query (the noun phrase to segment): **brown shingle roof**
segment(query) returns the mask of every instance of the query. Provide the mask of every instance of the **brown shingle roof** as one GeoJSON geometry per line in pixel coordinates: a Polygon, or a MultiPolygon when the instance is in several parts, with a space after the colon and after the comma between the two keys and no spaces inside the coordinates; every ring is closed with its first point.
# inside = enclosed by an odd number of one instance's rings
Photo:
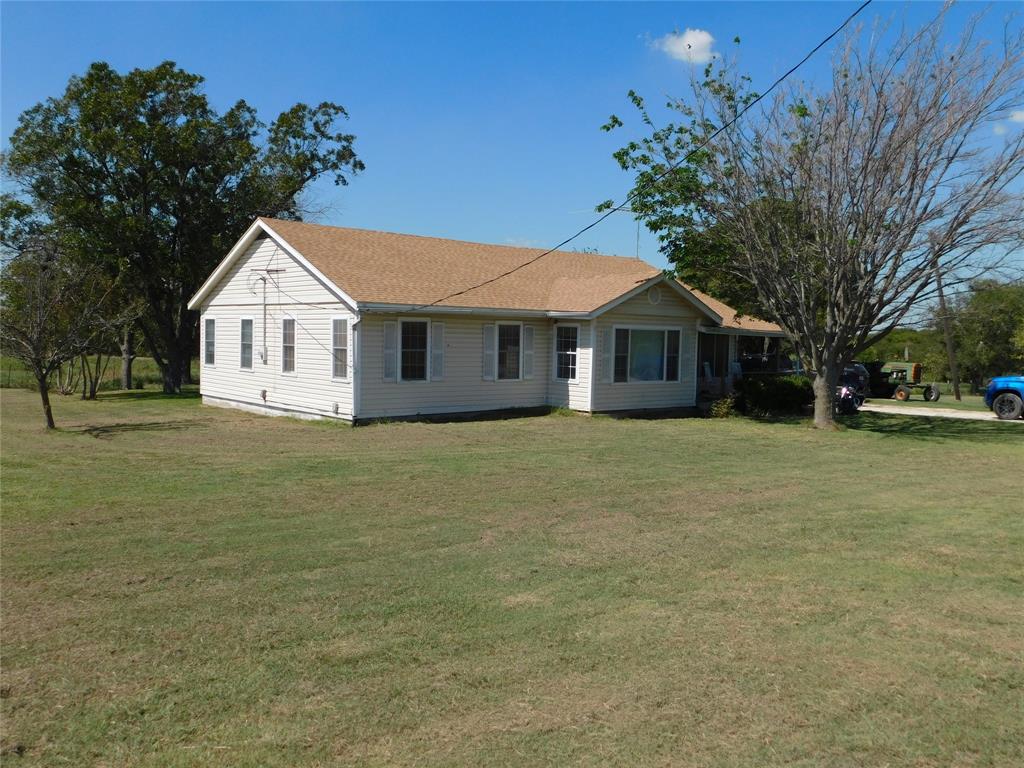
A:
{"type": "Polygon", "coordinates": [[[782,333],[781,329],[778,325],[755,317],[739,315],[733,308],[701,291],[680,281],[676,281],[693,294],[713,311],[722,317],[722,327],[756,333],[782,333]]]}
{"type": "Polygon", "coordinates": [[[544,250],[485,244],[272,219],[260,219],[357,303],[376,303],[410,305],[427,304],[458,291],[472,289],[442,302],[438,306],[534,310],[558,312],[591,312],[660,274],[659,269],[633,258],[561,251],[556,251],[514,273],[477,288],[470,288],[539,256],[544,250]]]}

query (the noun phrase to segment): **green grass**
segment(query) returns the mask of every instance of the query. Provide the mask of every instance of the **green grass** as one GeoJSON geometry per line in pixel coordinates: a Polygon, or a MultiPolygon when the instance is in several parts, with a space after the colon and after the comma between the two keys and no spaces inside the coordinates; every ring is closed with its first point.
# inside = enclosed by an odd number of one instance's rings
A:
{"type": "Polygon", "coordinates": [[[818,433],[801,424],[722,420],[627,420],[556,416],[448,424],[390,424],[348,429],[200,407],[196,397],[111,393],[95,403],[57,398],[58,433],[44,434],[34,393],[2,392],[3,765],[234,766],[394,765],[1011,766],[1024,763],[1024,518],[1021,514],[1024,431],[1015,425],[862,413],[836,433],[818,433]]]}

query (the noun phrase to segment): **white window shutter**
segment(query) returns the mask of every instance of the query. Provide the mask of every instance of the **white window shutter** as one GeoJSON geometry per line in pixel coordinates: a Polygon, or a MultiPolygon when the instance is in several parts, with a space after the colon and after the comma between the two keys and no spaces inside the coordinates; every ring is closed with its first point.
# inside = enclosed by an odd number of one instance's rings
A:
{"type": "Polygon", "coordinates": [[[445,328],[444,323],[432,322],[430,326],[431,330],[431,362],[430,379],[433,381],[440,381],[444,379],[445,353],[445,328]]]}
{"type": "Polygon", "coordinates": [[[602,378],[605,383],[611,383],[613,379],[614,345],[614,329],[609,327],[603,329],[601,340],[602,346],[601,352],[602,368],[602,378]]]}
{"type": "Polygon", "coordinates": [[[482,377],[484,380],[491,381],[495,380],[496,361],[496,326],[493,324],[484,324],[482,330],[482,377]]]}
{"type": "Polygon", "coordinates": [[[393,321],[385,321],[383,331],[383,377],[384,381],[397,381],[397,342],[398,324],[393,321]]]}
{"type": "Polygon", "coordinates": [[[529,325],[524,325],[522,329],[523,339],[523,379],[532,379],[534,374],[534,327],[529,325]]]}

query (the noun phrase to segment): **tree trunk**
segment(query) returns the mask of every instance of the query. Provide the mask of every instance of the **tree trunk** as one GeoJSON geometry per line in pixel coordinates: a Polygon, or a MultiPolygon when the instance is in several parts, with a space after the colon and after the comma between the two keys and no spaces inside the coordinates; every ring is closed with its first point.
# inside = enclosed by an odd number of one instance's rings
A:
{"type": "Polygon", "coordinates": [[[89,400],[96,400],[98,391],[98,387],[106,371],[106,365],[103,361],[103,353],[99,351],[96,355],[95,365],[89,383],[89,400]]]}
{"type": "Polygon", "coordinates": [[[834,429],[834,403],[837,375],[834,367],[824,366],[817,371],[813,383],[814,399],[814,427],[820,429],[834,429]]]}
{"type": "Polygon", "coordinates": [[[166,394],[177,394],[181,392],[182,378],[182,368],[181,357],[177,349],[168,349],[168,353],[165,359],[157,361],[161,371],[163,382],[163,392],[166,394]]]}
{"type": "Polygon", "coordinates": [[[190,385],[195,383],[193,380],[191,367],[192,355],[189,353],[184,356],[182,363],[182,379],[184,384],[190,385]]]}
{"type": "Polygon", "coordinates": [[[168,364],[162,368],[163,388],[164,394],[176,394],[180,393],[181,387],[181,377],[180,366],[173,364],[168,364]]]}
{"type": "Polygon", "coordinates": [[[36,376],[37,384],[39,390],[47,429],[54,429],[55,425],[48,393],[48,378],[44,376],[36,376]]]}
{"type": "Polygon", "coordinates": [[[133,387],[133,380],[132,369],[135,356],[134,345],[134,331],[130,325],[125,327],[120,344],[121,354],[121,365],[120,388],[123,390],[131,390],[133,387]]]}
{"type": "Polygon", "coordinates": [[[952,380],[953,392],[956,401],[961,401],[961,394],[957,358],[952,336],[951,324],[945,299],[940,271],[936,267],[935,272],[935,280],[937,292],[939,313],[942,321],[944,338],[952,380]]]}
{"type": "Polygon", "coordinates": [[[82,388],[81,399],[86,400],[88,399],[87,395],[89,386],[89,379],[91,375],[91,371],[86,354],[82,353],[80,356],[80,360],[82,373],[82,388]]]}
{"type": "Polygon", "coordinates": [[[182,379],[182,348],[186,346],[187,340],[183,345],[177,326],[167,323],[164,317],[148,318],[143,317],[140,325],[147,347],[161,373],[164,394],[180,394],[182,379]]]}

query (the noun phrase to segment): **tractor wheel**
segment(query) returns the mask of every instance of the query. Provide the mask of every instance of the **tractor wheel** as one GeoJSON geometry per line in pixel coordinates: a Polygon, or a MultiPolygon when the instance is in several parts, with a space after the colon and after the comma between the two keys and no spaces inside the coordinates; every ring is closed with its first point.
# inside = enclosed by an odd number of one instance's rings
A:
{"type": "Polygon", "coordinates": [[[923,394],[926,401],[933,402],[937,402],[940,398],[940,392],[938,388],[934,383],[925,387],[923,394]]]}
{"type": "Polygon", "coordinates": [[[906,401],[910,399],[912,392],[910,388],[904,385],[901,385],[896,388],[894,395],[895,399],[899,401],[906,401]]]}
{"type": "Polygon", "coordinates": [[[1004,392],[996,396],[992,404],[992,410],[1000,420],[1012,420],[1020,418],[1024,408],[1024,403],[1016,394],[1004,392]]]}

